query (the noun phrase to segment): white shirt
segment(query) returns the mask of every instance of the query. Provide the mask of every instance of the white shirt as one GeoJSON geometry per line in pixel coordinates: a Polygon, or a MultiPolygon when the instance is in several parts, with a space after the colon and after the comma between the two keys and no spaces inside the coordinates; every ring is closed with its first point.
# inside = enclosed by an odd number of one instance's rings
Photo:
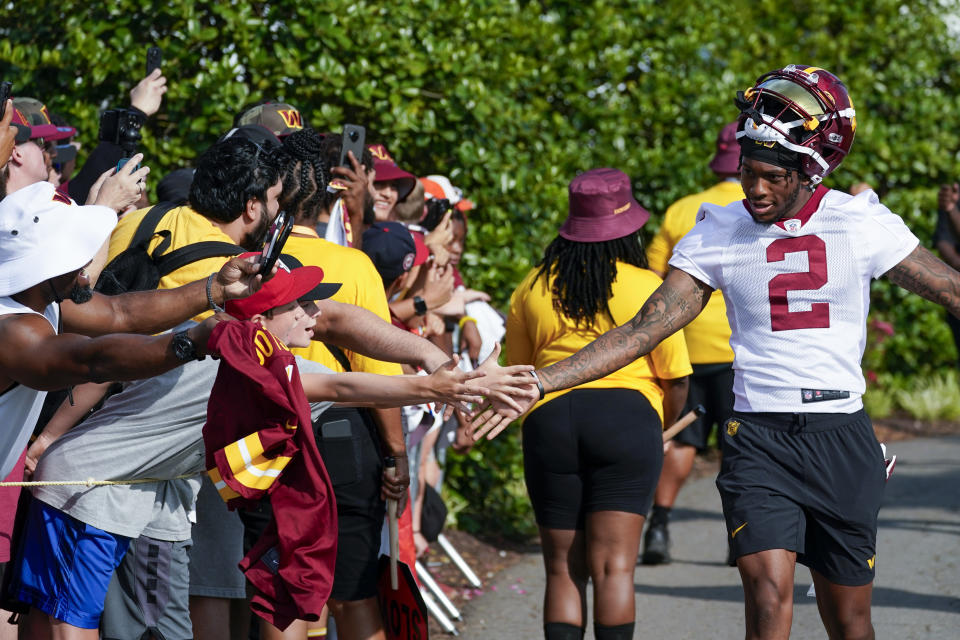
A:
{"type": "Polygon", "coordinates": [[[920,242],[901,219],[879,202],[873,190],[854,196],[820,186],[795,218],[768,225],[754,222],[741,200],[724,207],[706,204],[700,208],[697,225],[676,245],[670,265],[723,292],[732,333],[731,343],[735,356],[735,410],[747,412],[827,412],[848,413],[860,410],[865,386],[860,364],[865,344],[870,280],[881,276],[908,256],[920,242]]]}
{"type": "MultiPolygon", "coordinates": [[[[0,480],[9,475],[26,446],[40,413],[47,392],[35,390],[15,382],[10,388],[0,394],[0,480]]],[[[40,314],[8,297],[0,297],[0,316],[12,314],[40,314]]],[[[59,323],[59,305],[49,304],[42,315],[49,321],[56,333],[59,323]]],[[[21,354],[25,359],[30,354],[21,354]]]]}

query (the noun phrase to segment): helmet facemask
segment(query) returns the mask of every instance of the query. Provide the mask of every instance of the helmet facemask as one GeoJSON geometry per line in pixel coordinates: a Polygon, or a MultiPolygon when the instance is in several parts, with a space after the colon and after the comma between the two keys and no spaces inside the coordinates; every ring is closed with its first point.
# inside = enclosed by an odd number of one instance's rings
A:
{"type": "Polygon", "coordinates": [[[753,87],[738,93],[735,102],[741,112],[740,129],[736,136],[744,143],[744,137],[770,149],[776,148],[799,155],[800,171],[809,177],[814,186],[839,165],[851,146],[856,124],[854,111],[842,83],[829,73],[819,69],[791,65],[786,68],[763,75],[753,87]],[[834,93],[838,93],[844,104],[838,105],[834,93]],[[828,91],[819,87],[821,81],[828,86],[828,91]]]}

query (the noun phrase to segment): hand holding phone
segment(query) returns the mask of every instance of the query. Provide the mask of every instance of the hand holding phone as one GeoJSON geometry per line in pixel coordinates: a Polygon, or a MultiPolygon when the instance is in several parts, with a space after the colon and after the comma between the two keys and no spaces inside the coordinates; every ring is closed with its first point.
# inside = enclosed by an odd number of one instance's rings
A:
{"type": "Polygon", "coordinates": [[[293,227],[294,221],[293,216],[284,211],[280,211],[274,221],[269,230],[261,255],[260,262],[261,266],[259,271],[260,275],[266,276],[270,274],[273,268],[282,252],[285,243],[293,227]]]}

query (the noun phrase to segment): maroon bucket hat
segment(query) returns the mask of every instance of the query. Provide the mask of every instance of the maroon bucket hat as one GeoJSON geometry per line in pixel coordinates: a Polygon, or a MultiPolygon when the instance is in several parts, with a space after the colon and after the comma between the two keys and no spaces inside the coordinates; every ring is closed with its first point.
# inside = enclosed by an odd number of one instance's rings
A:
{"type": "Polygon", "coordinates": [[[629,235],[642,227],[651,215],[634,199],[628,176],[619,170],[608,168],[600,168],[588,171],[574,178],[569,187],[569,216],[559,230],[559,235],[569,240],[580,242],[601,242],[629,235]]]}
{"type": "Polygon", "coordinates": [[[717,174],[736,174],[739,172],[740,154],[740,147],[736,138],[737,122],[733,122],[724,126],[717,138],[716,147],[716,152],[709,165],[710,169],[717,174]]]}

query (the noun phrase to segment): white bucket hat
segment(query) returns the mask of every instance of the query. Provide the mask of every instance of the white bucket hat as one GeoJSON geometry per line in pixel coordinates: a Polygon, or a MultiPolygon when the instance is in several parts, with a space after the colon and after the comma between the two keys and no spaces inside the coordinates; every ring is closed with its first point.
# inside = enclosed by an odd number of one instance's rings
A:
{"type": "Polygon", "coordinates": [[[54,186],[47,182],[39,182],[16,191],[0,201],[0,296],[9,296],[23,291],[50,278],[62,275],[81,268],[91,260],[110,235],[117,222],[116,212],[108,207],[96,205],[80,206],[55,190],[54,186]]]}

